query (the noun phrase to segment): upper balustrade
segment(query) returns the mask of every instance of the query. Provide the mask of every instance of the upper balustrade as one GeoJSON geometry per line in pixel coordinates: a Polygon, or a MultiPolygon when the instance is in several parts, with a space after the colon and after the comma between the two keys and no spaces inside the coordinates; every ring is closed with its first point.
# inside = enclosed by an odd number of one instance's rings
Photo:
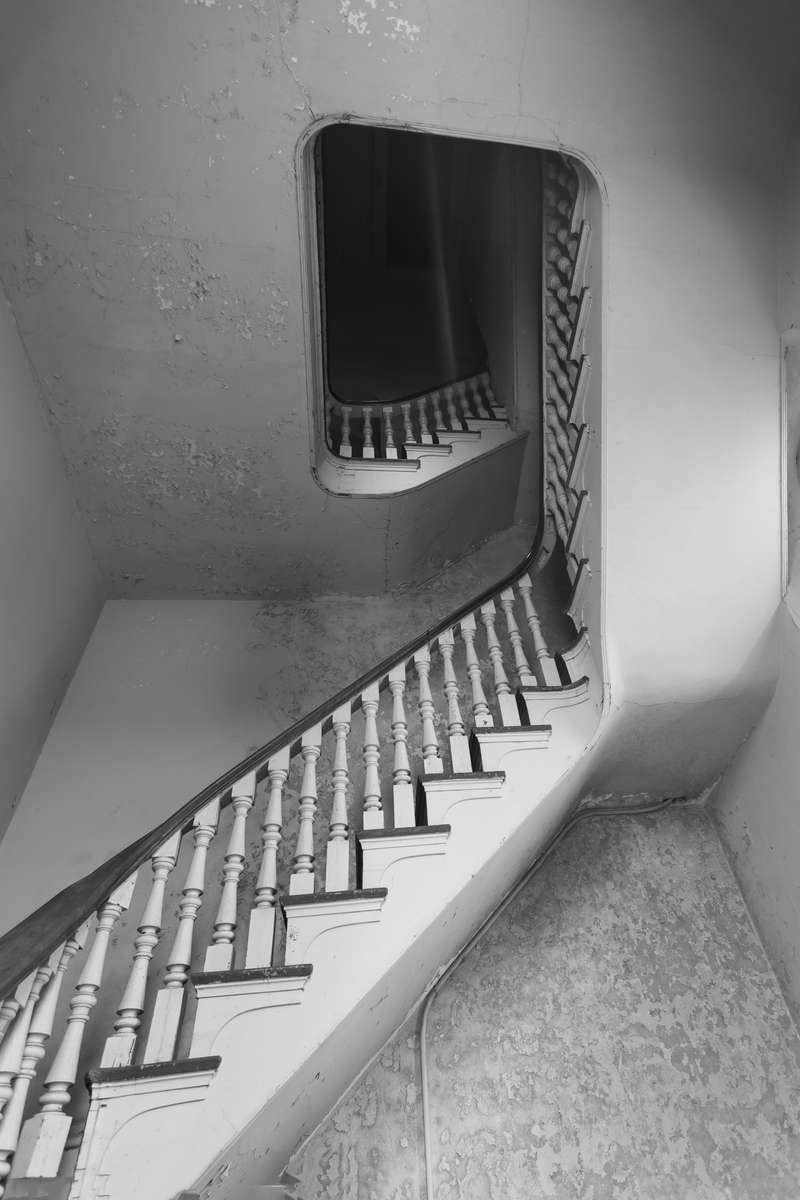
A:
{"type": "Polygon", "coordinates": [[[411,489],[515,439],[504,408],[496,400],[488,371],[389,403],[361,404],[345,403],[328,392],[325,430],[328,461],[320,467],[324,481],[337,483],[336,489],[358,494],[411,489]]]}

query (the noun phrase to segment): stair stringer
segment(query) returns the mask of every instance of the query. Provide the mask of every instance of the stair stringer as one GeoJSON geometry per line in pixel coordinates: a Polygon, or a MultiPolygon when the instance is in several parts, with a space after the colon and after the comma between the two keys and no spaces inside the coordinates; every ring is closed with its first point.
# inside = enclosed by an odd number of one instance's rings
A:
{"type": "MultiPolygon", "coordinates": [[[[334,927],[320,934],[308,949],[313,971],[300,1004],[247,1011],[231,1017],[205,1043],[204,1052],[222,1059],[202,1103],[174,1107],[167,1122],[152,1118],[145,1099],[138,1115],[131,1112],[129,1096],[123,1122],[117,1128],[113,1097],[103,1097],[103,1112],[89,1111],[92,1129],[102,1124],[101,1154],[84,1145],[81,1155],[93,1168],[84,1178],[102,1178],[112,1200],[170,1200],[184,1188],[208,1200],[245,1200],[255,1186],[277,1178],[290,1159],[483,920],[508,891],[567,816],[582,791],[584,753],[599,733],[602,687],[595,668],[584,704],[555,714],[549,746],[526,747],[526,729],[516,729],[504,748],[496,738],[490,770],[503,770],[506,776],[499,802],[494,786],[472,790],[472,801],[453,805],[451,833],[444,856],[412,858],[393,863],[382,883],[389,888],[379,923],[334,927]],[[199,1147],[205,1151],[205,1166],[200,1170],[199,1147]]],[[[93,1200],[94,1193],[86,1187],[72,1191],[71,1200],[93,1200]]],[[[92,1111],[102,1103],[93,1097],[92,1111]]]]}

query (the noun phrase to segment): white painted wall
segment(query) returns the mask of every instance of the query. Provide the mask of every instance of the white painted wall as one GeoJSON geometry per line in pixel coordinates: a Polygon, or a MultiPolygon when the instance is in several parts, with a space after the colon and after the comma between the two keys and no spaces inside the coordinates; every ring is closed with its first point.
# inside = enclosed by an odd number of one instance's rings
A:
{"type": "Polygon", "coordinates": [[[50,432],[9,305],[0,290],[0,659],[3,680],[0,690],[0,837],[10,820],[100,608],[95,572],[82,523],[71,496],[60,456],[50,432]]]}
{"type": "MultiPolygon", "coordinates": [[[[236,101],[252,120],[268,121],[258,162],[246,155],[228,123],[225,168],[179,199],[180,220],[200,238],[227,239],[250,269],[252,247],[269,237],[269,279],[286,302],[286,322],[270,356],[270,416],[282,457],[263,477],[280,503],[265,525],[277,574],[295,567],[305,587],[323,560],[337,590],[357,571],[365,511],[333,503],[303,478],[308,441],[295,180],[289,165],[297,140],[315,117],[348,113],[442,131],[575,150],[595,165],[604,190],[605,486],[604,567],[606,647],[613,715],[592,784],[599,790],[694,791],[709,783],[751,723],[771,684],[761,642],[779,597],[777,362],[771,198],[780,158],[784,98],[757,80],[748,38],[732,45],[734,21],[721,32],[693,3],[644,0],[633,9],[621,0],[517,0],[496,8],[406,0],[395,9],[381,0],[358,16],[353,5],[308,0],[272,30],[265,12],[211,4],[148,9],[148,20],[136,16],[141,41],[159,53],[146,61],[162,73],[171,40],[159,36],[163,18],[181,46],[181,72],[190,73],[202,46],[203,73],[183,105],[176,99],[165,109],[176,122],[198,94],[235,77],[236,101]],[[251,41],[270,68],[258,77],[228,59],[229,38],[243,56],[251,41]]],[[[114,687],[158,696],[165,665],[154,649],[140,656],[132,627],[114,687]]],[[[63,802],[57,766],[68,743],[52,741],[29,820],[30,837],[63,802]]],[[[117,781],[136,765],[121,744],[137,743],[139,763],[149,762],[154,722],[145,704],[137,721],[104,727],[120,748],[117,781]]],[[[71,757],[82,762],[95,703],[89,682],[101,666],[90,652],[83,681],[76,680],[71,757]]],[[[142,171],[165,120],[143,94],[123,111],[140,135],[136,170],[142,171]]],[[[165,403],[186,419],[174,373],[135,395],[142,421],[159,420],[165,403]]],[[[263,417],[244,407],[245,390],[262,395],[262,363],[252,362],[246,388],[233,381],[228,419],[250,439],[263,417]]],[[[94,795],[84,787],[79,842],[96,838],[113,786],[94,795]]],[[[161,815],[188,794],[206,759],[182,759],[180,796],[146,792],[161,815]]],[[[179,727],[183,696],[165,690],[156,734],[179,727]]],[[[219,718],[213,706],[197,713],[189,746],[203,745],[219,718]]],[[[203,152],[192,142],[191,162],[206,162],[216,124],[197,126],[203,152]]],[[[227,742],[226,763],[257,735],[237,732],[227,742]]],[[[214,416],[217,397],[193,392],[204,422],[214,416]]],[[[86,149],[79,169],[93,178],[107,169],[86,149]]],[[[137,517],[125,548],[135,573],[137,517]]],[[[92,363],[112,374],[117,348],[92,363]]],[[[116,204],[109,166],[103,213],[116,204]]],[[[181,312],[192,341],[201,315],[181,312]]],[[[129,256],[108,248],[108,255],[129,274],[129,256]]],[[[164,572],[182,544],[164,545],[164,572]]],[[[109,24],[110,54],[122,40],[109,24]]],[[[127,180],[128,157],[114,159],[127,180]]],[[[174,355],[171,326],[161,334],[174,355]]],[[[192,167],[176,160],[173,175],[192,167]]],[[[76,767],[71,794],[81,790],[76,767]]],[[[186,684],[199,683],[187,665],[186,684]]]]}
{"type": "Polygon", "coordinates": [[[800,850],[800,742],[797,723],[800,712],[800,571],[797,564],[800,504],[800,477],[797,458],[800,447],[800,197],[800,139],[795,137],[787,158],[779,248],[778,282],[780,324],[784,332],[784,399],[786,411],[785,475],[787,486],[786,556],[788,565],[788,589],[773,625],[773,647],[781,667],[777,687],[768,709],[724,775],[714,793],[712,805],[731,862],[794,1014],[800,1018],[800,945],[796,936],[800,918],[800,884],[796,867],[800,850]]]}

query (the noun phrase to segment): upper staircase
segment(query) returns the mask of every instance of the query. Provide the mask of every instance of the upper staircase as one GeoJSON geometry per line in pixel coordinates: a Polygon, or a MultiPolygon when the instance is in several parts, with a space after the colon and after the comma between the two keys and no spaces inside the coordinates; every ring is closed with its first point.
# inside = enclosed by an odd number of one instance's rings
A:
{"type": "Polygon", "coordinates": [[[488,371],[389,403],[362,404],[346,403],[329,393],[326,408],[326,438],[329,455],[318,467],[321,481],[332,490],[359,495],[402,491],[417,487],[456,468],[521,439],[511,427],[505,409],[496,399],[488,371]]]}

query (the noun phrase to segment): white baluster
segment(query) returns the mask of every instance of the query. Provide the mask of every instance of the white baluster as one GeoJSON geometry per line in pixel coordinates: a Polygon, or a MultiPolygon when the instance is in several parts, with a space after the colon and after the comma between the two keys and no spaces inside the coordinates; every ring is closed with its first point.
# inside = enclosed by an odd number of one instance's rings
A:
{"type": "Polygon", "coordinates": [[[477,630],[476,620],[473,613],[461,619],[460,630],[465,646],[467,670],[471,685],[472,697],[473,720],[477,728],[491,728],[495,724],[488,705],[482,684],[480,663],[476,652],[474,643],[477,630]]]}
{"type": "Polygon", "coordinates": [[[372,420],[372,407],[368,405],[363,407],[362,411],[363,417],[363,438],[362,459],[375,459],[376,455],[373,441],[372,420]]]}
{"type": "Polygon", "coordinates": [[[217,829],[219,819],[220,801],[218,797],[198,812],[193,821],[193,854],[178,907],[178,921],[176,933],[168,957],[163,986],[157,994],[144,1054],[144,1063],[171,1061],[174,1055],[182,1016],[185,987],[191,965],[195,923],[204,896],[208,849],[217,829]]]}
{"type": "Polygon", "coordinates": [[[135,940],[132,967],[117,1013],[115,1033],[107,1038],[100,1065],[104,1067],[118,1067],[131,1065],[144,1007],[150,962],[161,933],[166,882],[176,862],[181,842],[181,833],[179,829],[154,854],[151,861],[153,878],[149,896],[138,927],[138,935],[135,940]]]}
{"type": "Polygon", "coordinates": [[[405,445],[416,444],[416,439],[414,433],[411,412],[411,401],[404,401],[401,406],[403,420],[404,438],[405,445]]]}
{"type": "Polygon", "coordinates": [[[481,382],[483,386],[487,402],[490,408],[494,407],[495,403],[495,395],[492,386],[490,376],[488,372],[484,372],[481,376],[481,382]]]}
{"type": "Polygon", "coordinates": [[[17,1014],[26,1004],[32,986],[36,977],[35,969],[27,975],[17,986],[12,995],[7,998],[0,1007],[0,1040],[1,1042],[17,1014]]]}
{"type": "Polygon", "coordinates": [[[321,753],[321,724],[316,724],[301,737],[301,756],[303,764],[303,772],[299,802],[299,829],[289,888],[290,895],[313,894],[315,889],[314,823],[317,810],[317,788],[316,765],[321,753]]]}
{"type": "Polygon", "coordinates": [[[272,962],[275,930],[277,891],[277,856],[283,822],[283,793],[290,769],[290,747],[287,746],[269,759],[267,765],[269,794],[261,831],[261,863],[254,896],[254,906],[250,914],[245,964],[246,968],[270,966],[272,962]]]}
{"type": "Polygon", "coordinates": [[[459,424],[465,422],[471,416],[466,381],[462,380],[457,382],[453,385],[456,396],[457,407],[459,414],[459,424]]]}
{"type": "Polygon", "coordinates": [[[456,404],[453,385],[449,385],[444,388],[444,398],[446,405],[449,424],[451,430],[460,430],[462,427],[456,404]]]}
{"type": "Polygon", "coordinates": [[[472,766],[468,740],[464,723],[459,704],[459,687],[453,664],[455,642],[453,630],[451,629],[439,635],[438,642],[443,658],[443,686],[448,708],[448,733],[453,773],[472,772],[472,766]]]}
{"type": "Polygon", "coordinates": [[[521,722],[515,696],[512,691],[504,668],[502,650],[495,629],[496,610],[493,600],[481,607],[481,614],[486,631],[488,652],[492,664],[494,677],[494,687],[502,722],[506,726],[519,726],[521,722]]]}
{"type": "Polygon", "coordinates": [[[327,401],[326,408],[326,439],[328,447],[334,451],[334,438],[333,433],[334,419],[337,415],[338,409],[334,400],[331,398],[327,401]]]}
{"type": "Polygon", "coordinates": [[[74,955],[85,945],[90,925],[88,920],[66,941],[57,956],[55,968],[40,997],[33,1014],[19,1076],[15,1084],[14,1094],[0,1125],[0,1195],[3,1194],[2,1179],[10,1168],[9,1160],[13,1154],[16,1177],[39,1177],[57,1174],[60,1163],[52,1161],[53,1156],[48,1157],[46,1140],[43,1136],[43,1127],[47,1119],[44,1113],[38,1112],[22,1125],[22,1119],[29,1091],[39,1063],[44,1058],[46,1044],[52,1033],[58,1001],[65,974],[74,955]]]}
{"type": "Polygon", "coordinates": [[[418,677],[419,689],[418,707],[422,725],[422,743],[423,769],[426,774],[443,773],[443,763],[440,755],[434,720],[435,710],[429,680],[431,661],[430,650],[426,647],[414,653],[414,661],[418,677]]]}
{"type": "Polygon", "coordinates": [[[377,726],[377,715],[379,703],[379,687],[376,683],[369,686],[362,694],[362,706],[365,718],[363,757],[365,768],[363,808],[363,829],[384,829],[385,818],[381,800],[381,790],[379,770],[380,747],[377,726]]]}
{"type": "Polygon", "coordinates": [[[515,599],[513,589],[509,588],[503,591],[500,596],[500,604],[505,616],[509,639],[511,643],[514,656],[516,672],[520,687],[536,687],[536,676],[531,669],[524,651],[522,636],[517,623],[513,608],[515,599]]]}
{"type": "Polygon", "coordinates": [[[382,412],[385,434],[385,454],[387,459],[396,460],[400,458],[399,445],[394,428],[393,419],[396,411],[390,407],[385,409],[382,412]]]}
{"type": "Polygon", "coordinates": [[[223,884],[210,945],[205,952],[204,971],[225,971],[232,969],[234,954],[234,942],[237,924],[238,884],[245,867],[246,847],[246,820],[255,800],[256,782],[255,772],[251,772],[233,786],[231,804],[233,812],[233,822],[224,861],[223,874],[223,884]]]}
{"type": "Polygon", "coordinates": [[[565,521],[563,513],[559,505],[556,491],[553,486],[551,474],[551,481],[546,488],[546,492],[548,503],[548,508],[554,520],[558,534],[565,549],[569,538],[569,531],[565,521]]]}
{"type": "Polygon", "coordinates": [[[491,407],[485,397],[483,391],[482,376],[474,376],[469,382],[472,392],[473,405],[478,416],[482,414],[486,417],[490,418],[493,416],[491,407]]]}
{"type": "Polygon", "coordinates": [[[335,739],[335,746],[332,776],[333,780],[333,794],[326,859],[325,888],[326,892],[346,891],[349,887],[349,859],[350,855],[348,809],[348,786],[349,780],[347,742],[351,726],[351,704],[348,702],[333,712],[332,726],[335,739]]]}
{"type": "Polygon", "coordinates": [[[415,399],[420,429],[420,440],[421,444],[434,444],[434,436],[429,427],[428,410],[427,406],[429,397],[425,394],[415,399]]]}
{"type": "Polygon", "coordinates": [[[533,603],[532,594],[533,585],[528,573],[522,575],[518,583],[518,587],[522,596],[527,622],[531,635],[537,660],[541,685],[546,686],[560,686],[561,681],[555,661],[549,652],[541,630],[539,618],[533,603]]]}
{"type": "Polygon", "coordinates": [[[135,874],[111,894],[108,900],[99,911],[94,938],[70,1004],[70,1011],[64,1035],[46,1078],[44,1091],[39,1099],[40,1113],[39,1147],[42,1159],[42,1173],[49,1177],[57,1176],[73,1118],[63,1111],[70,1103],[72,1090],[77,1078],[83,1041],[90,1016],[96,1005],[112,931],[121,914],[130,904],[136,880],[135,874]]]}
{"type": "Polygon", "coordinates": [[[341,412],[342,423],[339,452],[339,456],[346,458],[352,458],[353,452],[351,441],[351,418],[352,410],[350,406],[346,405],[341,405],[341,412]]]}
{"type": "Polygon", "coordinates": [[[415,806],[407,744],[408,731],[404,702],[404,694],[406,686],[406,663],[401,663],[390,671],[388,679],[393,702],[392,713],[392,736],[394,744],[393,775],[393,792],[394,824],[395,828],[410,828],[416,825],[415,806]]]}
{"type": "Polygon", "coordinates": [[[563,456],[555,438],[551,430],[547,424],[545,427],[545,443],[548,462],[556,476],[563,482],[568,478],[568,471],[563,456]]]}
{"type": "Polygon", "coordinates": [[[447,426],[443,415],[440,399],[440,394],[438,389],[430,393],[430,398],[432,410],[434,431],[442,431],[447,426]]]}
{"type": "Polygon", "coordinates": [[[50,976],[52,968],[49,962],[34,970],[30,979],[30,987],[26,989],[25,1001],[18,1011],[0,1048],[0,1116],[13,1096],[14,1081],[19,1073],[24,1055],[32,1017],[41,992],[50,976]]]}

